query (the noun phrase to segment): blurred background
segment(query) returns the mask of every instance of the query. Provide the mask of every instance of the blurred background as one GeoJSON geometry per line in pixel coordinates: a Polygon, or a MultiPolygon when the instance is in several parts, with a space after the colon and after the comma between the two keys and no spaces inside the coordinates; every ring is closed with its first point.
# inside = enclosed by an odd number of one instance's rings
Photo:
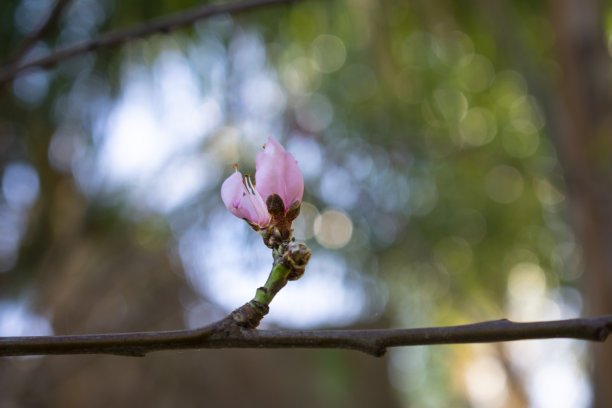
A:
{"type": "MultiPolygon", "coordinates": [[[[281,290],[261,326],[298,329],[414,327],[459,324],[506,317],[519,321],[570,318],[612,313],[612,134],[610,68],[612,13],[596,1],[394,1],[307,1],[199,21],[192,26],[65,60],[51,69],[29,69],[0,89],[0,336],[94,333],[194,328],[212,322],[249,300],[266,278],[273,258],[256,233],[225,210],[218,191],[236,162],[245,173],[254,172],[254,158],[269,135],[276,137],[297,159],[306,184],[302,213],[295,224],[295,235],[314,252],[304,277],[281,290]]],[[[380,360],[348,351],[310,350],[214,350],[154,353],[142,359],[107,356],[0,358],[0,407],[214,406],[323,407],[612,407],[612,347],[564,339],[492,344],[397,348],[380,360]]],[[[96,36],[205,3],[192,1],[5,0],[0,11],[0,54],[5,63],[31,60],[96,36]],[[57,15],[42,39],[27,43],[54,9],[57,15]]]]}

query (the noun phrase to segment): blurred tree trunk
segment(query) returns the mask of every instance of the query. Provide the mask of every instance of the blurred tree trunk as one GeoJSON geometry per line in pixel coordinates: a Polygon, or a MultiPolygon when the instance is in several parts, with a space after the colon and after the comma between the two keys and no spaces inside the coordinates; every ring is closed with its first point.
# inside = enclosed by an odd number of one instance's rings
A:
{"type": "MultiPolygon", "coordinates": [[[[574,228],[578,240],[582,247],[585,272],[583,280],[583,291],[588,315],[612,314],[612,99],[611,78],[612,68],[606,44],[603,25],[604,8],[599,0],[556,0],[550,2],[551,11],[557,40],[557,50],[560,67],[558,111],[556,115],[561,159],[564,167],[574,228]]],[[[612,402],[612,349],[608,343],[594,346],[594,407],[611,407],[612,402]]]]}

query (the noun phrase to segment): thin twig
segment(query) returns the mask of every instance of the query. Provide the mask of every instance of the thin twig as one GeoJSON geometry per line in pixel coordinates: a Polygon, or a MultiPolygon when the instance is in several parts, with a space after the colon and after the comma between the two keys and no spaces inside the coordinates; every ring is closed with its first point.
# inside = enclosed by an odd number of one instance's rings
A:
{"type": "Polygon", "coordinates": [[[25,38],[16,48],[9,60],[11,65],[17,65],[18,63],[27,52],[52,29],[62,12],[70,2],[72,0],[57,0],[54,6],[45,19],[39,26],[37,30],[25,38]]]}
{"type": "Polygon", "coordinates": [[[0,356],[9,356],[67,354],[112,354],[128,356],[142,356],[151,351],[215,348],[329,348],[357,350],[374,356],[382,356],[389,347],[444,344],[499,342],[532,339],[569,338],[604,342],[612,329],[612,315],[590,318],[523,323],[517,323],[505,319],[458,326],[405,329],[371,330],[332,330],[310,331],[259,330],[240,327],[231,316],[200,329],[163,332],[152,332],[88,335],[24,337],[0,337],[0,356]]]}
{"type": "Polygon", "coordinates": [[[189,10],[139,25],[104,34],[94,39],[52,53],[47,56],[26,63],[6,67],[0,71],[0,86],[14,79],[17,74],[25,70],[36,67],[45,68],[52,66],[66,59],[88,52],[119,45],[136,38],[142,38],[157,33],[164,33],[170,30],[189,25],[198,20],[221,14],[237,14],[268,6],[292,3],[300,0],[252,0],[248,1],[208,5],[196,7],[189,10]]]}

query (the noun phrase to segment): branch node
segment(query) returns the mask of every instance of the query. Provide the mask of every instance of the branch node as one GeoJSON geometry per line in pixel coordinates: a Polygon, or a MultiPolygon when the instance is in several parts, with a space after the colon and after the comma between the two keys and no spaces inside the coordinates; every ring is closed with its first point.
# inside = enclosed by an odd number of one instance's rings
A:
{"type": "Polygon", "coordinates": [[[267,314],[269,310],[268,306],[252,299],[251,301],[238,308],[231,313],[231,317],[234,323],[241,327],[252,329],[256,328],[259,324],[261,320],[267,314]]]}

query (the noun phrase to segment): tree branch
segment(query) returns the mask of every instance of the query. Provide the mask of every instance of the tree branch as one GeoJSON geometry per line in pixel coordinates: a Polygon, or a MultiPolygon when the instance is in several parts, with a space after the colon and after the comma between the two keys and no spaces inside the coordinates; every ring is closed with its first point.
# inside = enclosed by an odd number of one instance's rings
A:
{"type": "Polygon", "coordinates": [[[37,30],[25,38],[22,43],[18,46],[12,54],[10,60],[12,64],[17,65],[19,61],[28,51],[52,29],[64,9],[67,7],[71,0],[57,0],[54,6],[45,19],[39,26],[37,30]]]}
{"type": "MultiPolygon", "coordinates": [[[[162,332],[151,332],[87,335],[23,337],[0,337],[0,356],[91,354],[111,354],[127,356],[142,356],[151,351],[215,348],[331,348],[356,350],[375,356],[383,356],[388,347],[445,344],[497,342],[531,339],[569,338],[604,342],[612,329],[612,315],[590,318],[524,323],[517,323],[504,319],[457,326],[405,329],[371,330],[331,330],[309,331],[263,330],[244,328],[237,321],[234,311],[230,316],[200,329],[162,332]]],[[[249,307],[249,303],[238,310],[249,307]]]]}
{"type": "Polygon", "coordinates": [[[268,6],[293,3],[300,0],[251,0],[249,1],[208,5],[196,7],[189,10],[139,25],[115,31],[101,35],[95,39],[60,50],[54,52],[46,56],[26,63],[6,66],[0,72],[0,86],[14,79],[17,74],[25,70],[36,67],[45,68],[52,66],[66,59],[88,52],[119,45],[136,38],[142,38],[157,33],[164,32],[189,25],[198,20],[221,14],[237,14],[268,6]]]}

